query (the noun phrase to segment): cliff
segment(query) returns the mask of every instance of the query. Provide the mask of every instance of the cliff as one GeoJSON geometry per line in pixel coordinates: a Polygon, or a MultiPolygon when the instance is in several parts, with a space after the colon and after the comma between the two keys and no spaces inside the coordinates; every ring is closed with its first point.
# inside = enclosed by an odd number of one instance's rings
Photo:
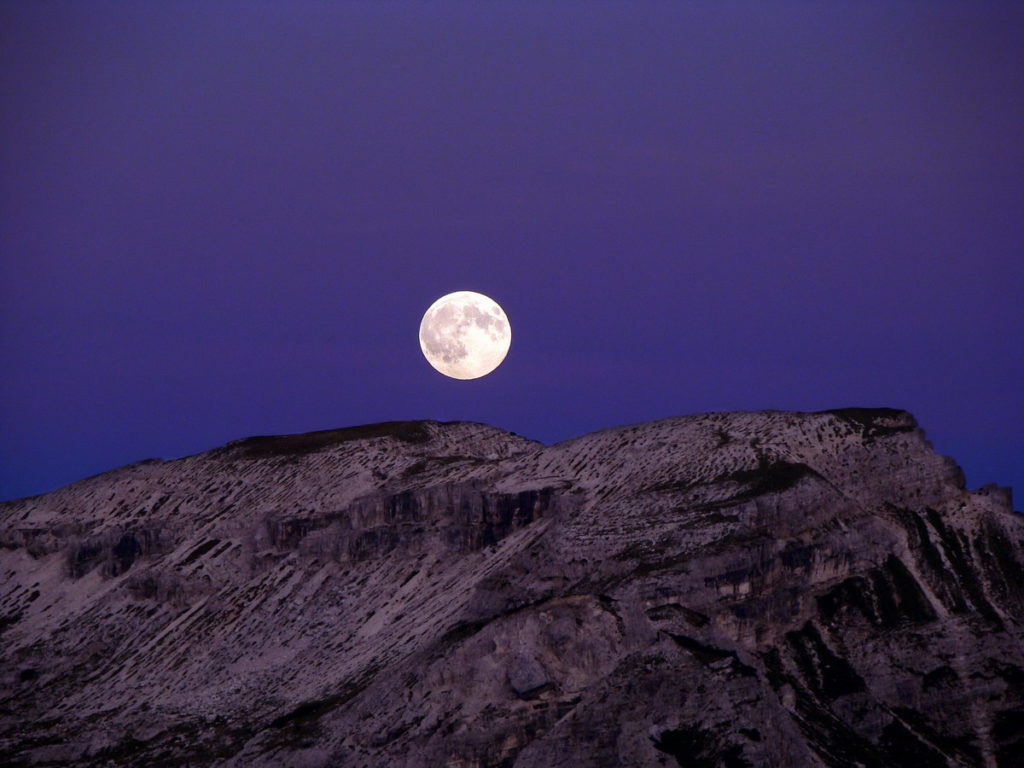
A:
{"type": "Polygon", "coordinates": [[[1012,511],[1008,491],[992,486],[969,492],[955,463],[934,453],[912,417],[903,411],[850,409],[819,413],[724,413],[683,417],[606,430],[548,447],[479,423],[396,422],[300,435],[250,438],[186,459],[137,463],[40,496],[0,504],[0,762],[6,765],[145,766],[417,766],[551,768],[558,766],[1020,766],[1024,759],[1024,518],[1012,511]]]}

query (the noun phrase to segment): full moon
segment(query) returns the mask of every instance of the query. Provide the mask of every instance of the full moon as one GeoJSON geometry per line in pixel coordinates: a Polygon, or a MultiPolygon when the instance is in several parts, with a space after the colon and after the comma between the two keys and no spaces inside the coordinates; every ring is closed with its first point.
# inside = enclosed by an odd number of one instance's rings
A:
{"type": "Polygon", "coordinates": [[[452,378],[465,380],[479,378],[491,372],[501,364],[510,348],[511,334],[509,321],[501,307],[489,297],[472,291],[459,291],[442,296],[430,306],[422,318],[419,330],[419,341],[424,356],[437,371],[452,378]]]}

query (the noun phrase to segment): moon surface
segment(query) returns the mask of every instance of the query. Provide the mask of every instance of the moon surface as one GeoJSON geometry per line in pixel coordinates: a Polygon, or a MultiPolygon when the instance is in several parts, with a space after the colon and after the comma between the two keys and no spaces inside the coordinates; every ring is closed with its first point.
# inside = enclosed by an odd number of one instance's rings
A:
{"type": "Polygon", "coordinates": [[[479,378],[491,372],[499,366],[506,356],[511,344],[511,328],[506,314],[494,300],[482,294],[470,291],[459,291],[442,296],[428,308],[421,321],[419,335],[421,349],[428,362],[438,371],[448,377],[464,380],[479,378]]]}

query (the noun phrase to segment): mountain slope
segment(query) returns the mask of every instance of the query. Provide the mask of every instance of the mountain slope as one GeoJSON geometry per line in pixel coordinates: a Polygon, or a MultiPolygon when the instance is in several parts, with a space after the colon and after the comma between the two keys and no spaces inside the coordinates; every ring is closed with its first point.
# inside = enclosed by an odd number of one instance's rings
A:
{"type": "Polygon", "coordinates": [[[0,504],[0,762],[13,765],[458,766],[879,766],[1020,765],[1024,744],[1024,518],[1012,512],[1008,491],[994,487],[968,492],[956,464],[934,453],[909,413],[884,409],[816,413],[711,413],[607,430],[548,447],[482,424],[399,422],[291,436],[250,438],[184,460],[141,462],[41,496],[0,504]]]}

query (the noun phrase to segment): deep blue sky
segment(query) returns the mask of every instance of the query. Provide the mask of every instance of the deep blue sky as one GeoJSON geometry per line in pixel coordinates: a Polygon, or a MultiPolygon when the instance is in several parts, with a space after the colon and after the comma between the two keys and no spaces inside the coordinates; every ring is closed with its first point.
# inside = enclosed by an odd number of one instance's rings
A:
{"type": "Polygon", "coordinates": [[[972,486],[992,481],[1024,488],[1024,4],[973,2],[606,3],[52,2],[29,0],[0,6],[0,499],[39,492],[145,457],[184,456],[240,437],[412,418],[479,420],[548,442],[607,426],[706,410],[817,409],[854,405],[903,407],[915,414],[938,450],[959,460],[972,486]],[[421,358],[416,336],[420,315],[437,296],[456,289],[480,290],[502,303],[513,325],[513,347],[503,366],[485,379],[463,382],[442,378],[421,358]]]}

